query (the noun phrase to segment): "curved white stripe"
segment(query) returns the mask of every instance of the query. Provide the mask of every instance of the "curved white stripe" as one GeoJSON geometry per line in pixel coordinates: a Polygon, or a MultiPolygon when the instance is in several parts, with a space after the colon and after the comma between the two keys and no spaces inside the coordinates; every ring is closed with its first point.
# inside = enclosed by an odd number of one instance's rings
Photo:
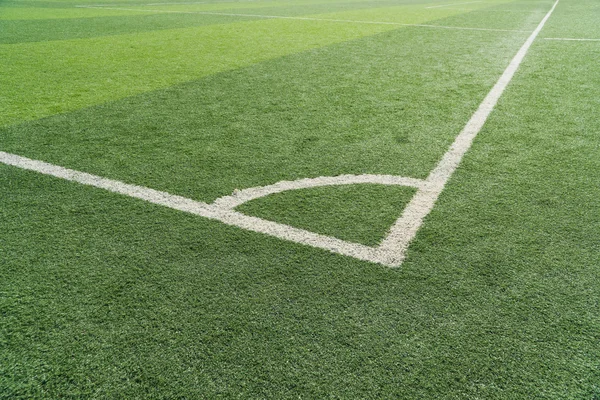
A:
{"type": "Polygon", "coordinates": [[[388,175],[378,175],[364,174],[362,175],[343,175],[332,177],[327,177],[307,178],[294,181],[283,181],[270,185],[262,187],[256,187],[240,190],[231,195],[222,197],[216,200],[213,205],[226,209],[232,209],[248,201],[263,197],[269,195],[285,191],[318,187],[336,185],[365,184],[372,184],[395,185],[406,186],[420,188],[424,186],[425,182],[419,179],[388,175]]]}

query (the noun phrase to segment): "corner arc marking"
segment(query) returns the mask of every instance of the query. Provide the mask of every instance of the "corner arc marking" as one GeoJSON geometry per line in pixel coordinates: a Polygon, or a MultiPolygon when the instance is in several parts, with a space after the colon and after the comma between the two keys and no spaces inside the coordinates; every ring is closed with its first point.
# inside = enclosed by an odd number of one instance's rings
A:
{"type": "Polygon", "coordinates": [[[326,186],[332,186],[358,184],[373,184],[392,185],[413,187],[419,189],[424,187],[427,183],[423,180],[413,178],[390,175],[384,175],[364,174],[362,175],[342,175],[329,177],[325,176],[314,178],[308,178],[291,181],[283,181],[267,186],[249,188],[234,192],[234,194],[221,197],[214,201],[213,205],[225,209],[232,209],[246,202],[273,194],[286,191],[326,186]]]}

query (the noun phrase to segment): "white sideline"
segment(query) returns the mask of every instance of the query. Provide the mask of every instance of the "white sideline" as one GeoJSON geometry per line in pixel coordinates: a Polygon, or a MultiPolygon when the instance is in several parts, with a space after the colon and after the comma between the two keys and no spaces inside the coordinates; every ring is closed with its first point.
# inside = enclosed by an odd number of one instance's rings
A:
{"type": "Polygon", "coordinates": [[[481,3],[483,1],[472,1],[468,2],[456,3],[439,5],[435,6],[425,7],[426,9],[430,9],[446,7],[450,7],[456,5],[460,5],[477,3],[481,3]]]}
{"type": "Polygon", "coordinates": [[[380,246],[381,249],[393,254],[399,255],[399,259],[394,264],[399,265],[403,260],[406,249],[422,224],[424,218],[428,215],[446,184],[460,163],[464,155],[471,146],[474,139],[483,126],[503,92],[512,79],[514,75],[535,39],[553,12],[560,0],[556,0],[552,7],[516,54],[497,82],[485,98],[444,156],[426,180],[431,186],[426,189],[422,189],[417,192],[380,246]]]}
{"type": "Polygon", "coordinates": [[[220,16],[244,17],[251,18],[276,19],[298,20],[307,21],[316,21],[340,23],[372,24],[379,25],[388,25],[412,27],[420,27],[444,29],[469,30],[478,31],[513,32],[525,32],[529,33],[529,31],[519,30],[486,28],[466,27],[451,26],[424,24],[407,24],[394,22],[380,21],[352,20],[305,17],[282,16],[272,15],[250,14],[212,12],[196,11],[185,11],[146,9],[139,9],[116,7],[92,6],[78,5],[77,8],[100,9],[131,11],[143,12],[160,13],[189,14],[209,15],[220,16]]]}
{"type": "Polygon", "coordinates": [[[553,6],[522,46],[491,90],[438,164],[425,180],[385,175],[344,175],[336,177],[324,177],[288,182],[281,182],[261,188],[251,188],[240,191],[231,196],[224,196],[212,204],[201,202],[156,190],[109,179],[0,151],[0,162],[20,168],[92,186],[207,218],[217,220],[229,225],[273,236],[282,239],[312,246],[340,254],[393,267],[399,266],[404,259],[406,250],[445,186],[486,121],[504,90],[510,82],[533,42],[553,12],[560,0],[556,0],[553,6]],[[416,193],[379,247],[371,247],[319,234],[236,212],[232,208],[246,201],[286,190],[327,185],[352,184],[354,183],[375,183],[410,186],[418,188],[416,193]]]}
{"type": "Polygon", "coordinates": [[[564,41],[600,41],[600,39],[586,38],[542,38],[545,40],[564,41]]]}

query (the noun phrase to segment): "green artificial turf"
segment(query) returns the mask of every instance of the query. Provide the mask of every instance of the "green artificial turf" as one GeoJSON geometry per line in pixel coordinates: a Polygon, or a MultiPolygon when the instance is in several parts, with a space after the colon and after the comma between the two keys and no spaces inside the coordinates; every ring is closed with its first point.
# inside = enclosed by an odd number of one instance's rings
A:
{"type": "MultiPolygon", "coordinates": [[[[600,42],[549,41],[547,37],[600,38],[600,9],[594,0],[561,0],[408,250],[401,268],[390,268],[244,230],[124,196],[0,164],[0,398],[228,398],[595,399],[600,398],[600,123],[600,42]]],[[[527,32],[477,31],[297,20],[272,20],[73,7],[97,1],[0,1],[0,150],[208,202],[239,189],[310,177],[373,173],[423,178],[431,171],[528,36],[527,32]]],[[[265,1],[151,6],[172,11],[226,10],[236,12],[506,29],[531,31],[551,7],[552,1],[490,1],[430,9],[443,2],[265,1]]],[[[245,203],[237,210],[352,241],[376,245],[409,199],[411,188],[356,185],[283,192],[245,203]]],[[[100,3],[143,9],[147,3],[109,1],[100,3]]]]}
{"type": "Polygon", "coordinates": [[[527,35],[522,33],[449,31],[432,29],[403,28],[375,36],[351,41],[280,58],[136,96],[70,113],[0,129],[4,150],[69,167],[206,201],[231,193],[234,189],[266,185],[285,180],[352,173],[390,174],[424,178],[437,162],[527,35]]]}

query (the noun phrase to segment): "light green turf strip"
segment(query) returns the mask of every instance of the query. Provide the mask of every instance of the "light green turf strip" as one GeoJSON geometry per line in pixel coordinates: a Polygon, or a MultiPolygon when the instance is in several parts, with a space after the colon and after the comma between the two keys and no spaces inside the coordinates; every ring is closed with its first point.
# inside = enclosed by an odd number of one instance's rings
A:
{"type": "Polygon", "coordinates": [[[170,29],[179,29],[239,21],[240,17],[220,16],[204,16],[199,19],[197,15],[189,14],[148,14],[142,15],[103,17],[62,19],[0,21],[0,43],[5,44],[43,42],[112,36],[170,29]]]}
{"type": "Polygon", "coordinates": [[[27,20],[50,19],[59,19],[80,18],[106,16],[133,15],[144,15],[148,12],[138,11],[106,9],[95,9],[95,12],[91,13],[90,14],[89,9],[79,8],[33,8],[13,8],[0,8],[0,20],[27,20]]]}
{"type": "Polygon", "coordinates": [[[381,25],[348,25],[301,21],[280,21],[271,20],[252,23],[228,24],[177,30],[169,30],[104,38],[0,46],[0,62],[5,73],[0,77],[0,87],[7,88],[0,96],[0,108],[6,110],[0,118],[0,125],[46,116],[116,99],[237,68],[284,55],[393,29],[398,27],[381,25]]]}
{"type": "MultiPolygon", "coordinates": [[[[0,20],[23,20],[56,19],[86,18],[102,16],[133,15],[148,15],[147,9],[185,11],[203,10],[205,11],[266,8],[291,6],[295,3],[285,2],[268,2],[264,3],[256,2],[223,2],[199,4],[171,5],[152,4],[153,1],[136,4],[117,2],[112,4],[100,1],[90,2],[83,2],[73,1],[65,4],[60,8],[34,7],[35,3],[28,7],[6,7],[0,8],[0,20]]],[[[334,7],[341,2],[329,2],[316,1],[303,3],[302,6],[321,5],[326,6],[330,4],[334,7]]],[[[368,3],[363,0],[348,3],[351,4],[368,3]]]]}
{"type": "MultiPolygon", "coordinates": [[[[6,73],[0,76],[0,87],[7,88],[0,95],[0,108],[6,110],[0,117],[0,126],[72,110],[164,87],[216,73],[234,69],[289,54],[379,33],[399,28],[393,25],[338,23],[319,21],[265,20],[245,23],[217,25],[89,39],[53,42],[0,45],[0,69],[6,73]]],[[[410,23],[427,22],[421,14],[404,20],[410,23]]]]}

